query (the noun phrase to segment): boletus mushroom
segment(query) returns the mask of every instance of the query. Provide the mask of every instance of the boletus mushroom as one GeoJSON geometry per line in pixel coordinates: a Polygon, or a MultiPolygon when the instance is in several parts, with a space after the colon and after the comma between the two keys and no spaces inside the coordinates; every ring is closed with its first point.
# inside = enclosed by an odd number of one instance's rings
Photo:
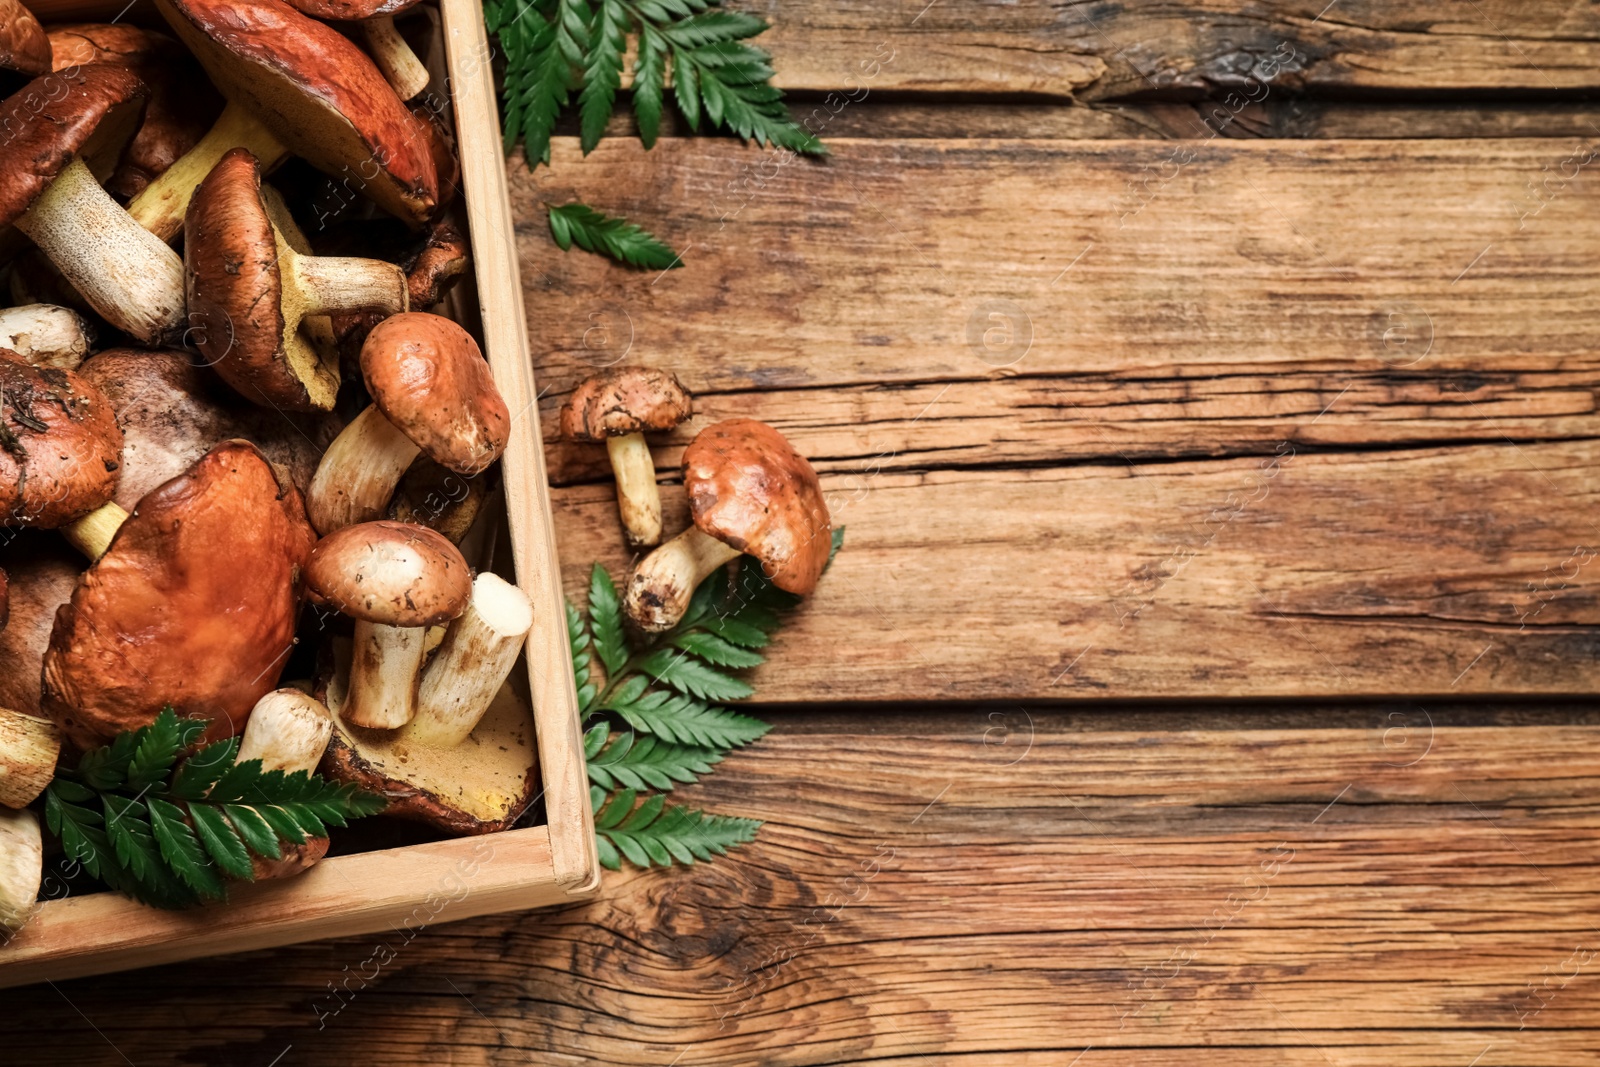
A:
{"type": "Polygon", "coordinates": [[[135,73],[119,64],[90,64],[37,78],[0,105],[0,114],[21,120],[0,160],[0,225],[12,224],[33,240],[92,307],[110,323],[147,344],[174,338],[183,330],[184,298],[182,262],[173,250],[137,223],[101,186],[141,117],[148,91],[135,73]]]}
{"type": "Polygon", "coordinates": [[[87,356],[94,340],[94,330],[80,314],[68,308],[46,304],[30,304],[0,310],[0,349],[8,350],[34,366],[75,371],[87,356]]]}
{"type": "Polygon", "coordinates": [[[50,72],[52,55],[48,36],[35,15],[18,0],[0,0],[0,68],[13,71],[32,77],[50,72]]]}
{"type": "Polygon", "coordinates": [[[0,351],[0,526],[57,529],[90,559],[98,558],[126,514],[111,501],[118,484],[123,439],[108,398],[76,372],[33,366],[9,352],[0,351]]]}
{"type": "Polygon", "coordinates": [[[14,809],[25,807],[41,795],[52,779],[61,747],[61,733],[51,721],[0,707],[0,805],[14,809]]]}
{"type": "Polygon", "coordinates": [[[813,592],[831,551],[831,520],[816,472],[777,430],[754,419],[732,419],[709,426],[692,441],[683,455],[683,474],[694,523],[641,561],[630,579],[624,599],[625,613],[646,633],[670,630],[682,617],[697,586],[720,567],[744,554],[754,556],[776,587],[801,596],[813,592]]]}
{"type": "Polygon", "coordinates": [[[456,323],[433,314],[414,312],[387,318],[369,334],[361,350],[362,373],[373,402],[329,446],[314,477],[307,503],[314,526],[326,535],[353,523],[369,521],[383,514],[402,476],[418,455],[423,453],[450,470],[468,477],[483,472],[499,458],[509,440],[510,414],[474,339],[456,323]]]}
{"type": "Polygon", "coordinates": [[[0,633],[0,706],[34,716],[41,715],[41,666],[58,608],[69,600],[83,569],[82,557],[50,531],[0,530],[0,561],[8,575],[9,620],[0,633]]]}
{"type": "Polygon", "coordinates": [[[324,649],[317,693],[334,717],[334,731],[320,769],[325,778],[355,784],[389,800],[384,814],[418,820],[455,834],[476,835],[509,829],[536,798],[539,784],[534,725],[529,703],[515,684],[504,685],[465,742],[452,748],[408,742],[403,731],[368,730],[352,723],[346,711],[351,653],[349,642],[335,637],[324,649]]]}
{"type": "Polygon", "coordinates": [[[643,433],[669,431],[691,416],[691,396],[672,373],[648,367],[621,367],[602,372],[583,380],[568,398],[560,411],[560,433],[570,441],[605,442],[615,477],[621,521],[629,543],[637,548],[659,544],[662,528],[661,506],[653,461],[643,433]]]}
{"type": "Polygon", "coordinates": [[[284,236],[285,225],[293,225],[279,196],[262,184],[259,162],[247,150],[237,149],[227,153],[197,189],[186,216],[184,254],[192,342],[220,376],[253,403],[294,411],[331,411],[340,385],[336,353],[318,353],[300,329],[303,319],[340,310],[402,312],[407,308],[406,278],[397,266],[379,260],[301,255],[284,236]]]}
{"type": "Polygon", "coordinates": [[[425,89],[429,81],[429,72],[394,26],[394,17],[415,5],[419,0],[288,0],[292,5],[303,13],[318,19],[359,22],[371,56],[401,100],[410,100],[425,89]]]}
{"type": "Polygon", "coordinates": [[[277,686],[277,676],[294,643],[305,569],[315,535],[305,519],[300,493],[249,442],[229,441],[215,447],[183,473],[146,494],[118,532],[108,551],[84,574],[69,603],[58,612],[43,666],[42,706],[73,744],[86,749],[153,720],[165,704],[181,715],[211,720],[206,737],[216,739],[239,733],[258,699],[277,686]]]}
{"type": "Polygon", "coordinates": [[[26,809],[18,810],[0,809],[0,927],[13,934],[24,925],[36,904],[43,875],[43,844],[38,817],[34,811],[26,809]]]}
{"type": "Polygon", "coordinates": [[[368,728],[395,729],[414,718],[426,629],[460,616],[470,600],[472,577],[461,552],[441,535],[425,527],[382,520],[347,526],[321,539],[312,551],[305,576],[312,599],[354,619],[354,658],[343,716],[351,723],[368,728]]]}
{"type": "Polygon", "coordinates": [[[315,771],[326,749],[332,729],[332,720],[328,709],[307,693],[291,686],[269,692],[255,704],[243,733],[236,759],[241,763],[260,758],[265,771],[279,770],[287,773],[315,771]]]}

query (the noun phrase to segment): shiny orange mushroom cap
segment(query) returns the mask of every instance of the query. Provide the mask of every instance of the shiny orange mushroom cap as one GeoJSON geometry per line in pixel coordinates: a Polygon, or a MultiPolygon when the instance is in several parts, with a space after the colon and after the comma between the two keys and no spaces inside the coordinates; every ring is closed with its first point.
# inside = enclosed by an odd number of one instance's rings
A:
{"type": "Polygon", "coordinates": [[[685,450],[682,465],[694,522],[702,531],[759,560],[776,587],[801,596],[814,591],[831,551],[831,519],[816,472],[777,430],[753,419],[732,419],[704,429],[685,450]]]}
{"type": "Polygon", "coordinates": [[[622,367],[607,370],[584,379],[567,399],[560,412],[560,434],[564,439],[578,441],[601,441],[605,438],[643,432],[669,431],[690,417],[693,399],[675,376],[668,372],[648,367],[622,367]]]}

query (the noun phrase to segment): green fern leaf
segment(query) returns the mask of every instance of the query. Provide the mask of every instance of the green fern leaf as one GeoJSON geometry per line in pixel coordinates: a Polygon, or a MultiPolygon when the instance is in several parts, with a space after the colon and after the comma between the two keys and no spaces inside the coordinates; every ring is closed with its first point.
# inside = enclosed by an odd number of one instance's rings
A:
{"type": "Polygon", "coordinates": [[[667,45],[660,33],[647,23],[641,26],[633,85],[633,106],[640,139],[646,149],[652,148],[658,137],[663,106],[667,51],[667,45]]]}
{"type": "Polygon", "coordinates": [[[586,251],[607,256],[626,265],[642,269],[665,270],[682,266],[681,256],[642,228],[621,218],[608,216],[580,203],[548,206],[548,218],[553,239],[562,250],[569,250],[574,243],[586,251]]]}
{"type": "Polygon", "coordinates": [[[589,616],[595,651],[606,670],[608,677],[615,677],[627,661],[629,653],[625,637],[620,599],[616,588],[607,570],[597,562],[592,569],[589,593],[589,616]]]}
{"type": "Polygon", "coordinates": [[[718,635],[704,630],[695,630],[673,636],[670,645],[697,656],[715,666],[736,669],[747,669],[763,663],[764,657],[718,635]]]}
{"type": "Polygon", "coordinates": [[[667,806],[663,795],[654,795],[634,809],[635,793],[631,790],[623,790],[613,796],[604,809],[608,820],[605,826],[597,825],[600,837],[614,847],[601,857],[613,870],[620,866],[617,854],[639,867],[668,866],[675,862],[692,865],[698,860],[708,860],[754,839],[761,825],[757,820],[712,815],[678,806],[667,806]]]}
{"type": "Polygon", "coordinates": [[[589,758],[589,775],[592,782],[607,789],[622,787],[638,789],[652,788],[670,792],[677,784],[693,784],[725,756],[722,750],[705,746],[679,745],[664,741],[654,736],[621,731],[604,750],[589,758]]]}
{"type": "Polygon", "coordinates": [[[581,146],[585,155],[592,151],[604,134],[619,87],[627,43],[626,34],[632,23],[620,0],[596,0],[588,40],[588,49],[584,64],[583,83],[579,99],[581,146]]]}
{"type": "Polygon", "coordinates": [[[188,886],[204,899],[220,899],[226,894],[222,881],[193,830],[185,820],[183,811],[175,803],[153,796],[146,804],[153,835],[165,864],[188,886]]]}
{"type": "Polygon", "coordinates": [[[764,735],[771,727],[756,719],[708,706],[689,696],[657,692],[633,703],[612,708],[634,729],[677,743],[725,750],[749,744],[764,735]]]}
{"type": "Polygon", "coordinates": [[[745,699],[755,691],[749,684],[728,675],[703,662],[672,648],[664,648],[652,653],[639,663],[640,669],[654,679],[682,692],[709,701],[727,701],[745,699]]]}

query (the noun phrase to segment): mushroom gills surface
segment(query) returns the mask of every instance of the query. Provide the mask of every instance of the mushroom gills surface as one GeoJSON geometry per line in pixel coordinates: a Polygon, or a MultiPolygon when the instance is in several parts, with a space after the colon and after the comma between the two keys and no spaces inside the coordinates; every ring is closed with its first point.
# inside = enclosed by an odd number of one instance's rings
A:
{"type": "Polygon", "coordinates": [[[648,555],[637,567],[629,582],[625,596],[624,608],[630,618],[646,632],[665,632],[681,621],[697,586],[716,570],[742,555],[740,551],[705,533],[695,526],[690,527],[648,555]]]}

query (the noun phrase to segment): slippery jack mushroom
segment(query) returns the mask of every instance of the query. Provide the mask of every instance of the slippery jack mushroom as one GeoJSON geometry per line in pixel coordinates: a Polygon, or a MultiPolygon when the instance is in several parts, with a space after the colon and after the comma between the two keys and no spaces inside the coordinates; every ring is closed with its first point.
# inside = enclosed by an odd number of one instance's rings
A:
{"type": "Polygon", "coordinates": [[[499,458],[509,439],[510,414],[474,339],[456,323],[436,315],[416,312],[388,317],[369,334],[361,350],[361,368],[374,402],[356,417],[326,450],[312,483],[307,503],[313,524],[324,535],[383,514],[408,467],[422,452],[451,471],[470,476],[483,472],[499,458]]]}
{"type": "Polygon", "coordinates": [[[345,720],[362,727],[394,730],[414,718],[427,628],[453,620],[464,611],[473,592],[469,567],[457,548],[441,535],[424,527],[381,520],[347,526],[321,539],[312,551],[305,575],[312,598],[354,619],[354,659],[350,671],[348,701],[342,714],[345,720]]]}
{"type": "Polygon", "coordinates": [[[228,152],[196,190],[185,219],[184,258],[192,341],[218,374],[243,396],[259,404],[295,411],[332,410],[340,382],[336,353],[317,353],[300,330],[303,319],[336,311],[404,312],[408,305],[405,275],[393,264],[371,259],[301,255],[284,234],[293,225],[279,196],[261,183],[260,162],[243,148],[228,152]]]}
{"type": "Polygon", "coordinates": [[[184,325],[183,261],[161,240],[140,226],[101,186],[140,117],[148,90],[133,71],[114,64],[90,64],[37,78],[0,105],[0,114],[18,127],[0,160],[0,226],[13,225],[34,241],[92,307],[109,323],[149,344],[181,333],[184,325]]]}
{"type": "Polygon", "coordinates": [[[615,475],[620,516],[629,544],[636,547],[653,546],[660,543],[662,528],[661,505],[653,461],[643,433],[669,431],[690,417],[692,398],[673,374],[652,368],[626,367],[609,370],[583,380],[568,398],[560,411],[560,434],[569,441],[605,442],[615,475]]]}
{"type": "Polygon", "coordinates": [[[422,746],[454,747],[465,741],[486,713],[511,672],[533,623],[532,604],[521,589],[486,571],[475,578],[469,607],[448,629],[441,645],[421,677],[415,717],[402,729],[399,740],[422,746]]]}
{"type": "Polygon", "coordinates": [[[732,419],[707,427],[685,450],[682,466],[693,522],[689,528],[648,555],[635,569],[624,596],[624,612],[646,633],[671,629],[683,616],[696,587],[719,568],[742,555],[754,556],[776,587],[800,596],[813,592],[831,551],[831,520],[816,472],[776,429],[753,419],[732,419]]]}
{"type": "Polygon", "coordinates": [[[34,366],[75,371],[88,355],[94,339],[94,330],[83,317],[69,308],[46,304],[29,304],[0,311],[0,349],[8,350],[34,366]]]}

